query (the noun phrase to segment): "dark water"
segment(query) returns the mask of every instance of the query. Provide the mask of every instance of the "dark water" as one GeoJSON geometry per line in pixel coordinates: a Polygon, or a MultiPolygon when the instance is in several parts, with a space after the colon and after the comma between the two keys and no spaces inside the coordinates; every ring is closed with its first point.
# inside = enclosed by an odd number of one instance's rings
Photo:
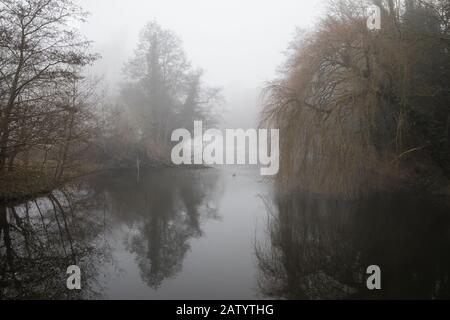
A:
{"type": "Polygon", "coordinates": [[[245,168],[202,170],[166,170],[142,173],[138,180],[135,172],[121,172],[91,177],[41,198],[16,206],[0,206],[0,297],[6,299],[20,298],[81,299],[243,299],[266,298],[290,299],[415,298],[450,298],[450,212],[448,204],[441,200],[410,193],[375,193],[357,201],[346,201],[305,194],[284,194],[262,180],[257,170],[245,168]],[[82,270],[82,290],[77,293],[66,289],[66,268],[74,263],[82,270]],[[382,269],[382,291],[369,291],[366,286],[366,268],[374,263],[382,269]]]}

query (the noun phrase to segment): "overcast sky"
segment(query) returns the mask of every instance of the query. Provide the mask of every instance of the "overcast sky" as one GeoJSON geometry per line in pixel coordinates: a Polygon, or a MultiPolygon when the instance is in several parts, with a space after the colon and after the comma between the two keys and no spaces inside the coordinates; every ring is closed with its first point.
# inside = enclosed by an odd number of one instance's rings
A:
{"type": "Polygon", "coordinates": [[[120,81],[123,64],[132,56],[140,32],[147,22],[155,20],[164,27],[173,30],[182,38],[185,50],[194,67],[199,67],[205,70],[205,81],[212,86],[221,87],[226,101],[224,106],[227,111],[224,115],[225,123],[229,128],[241,127],[246,128],[252,126],[257,113],[259,93],[265,82],[273,78],[277,68],[284,60],[283,54],[292,38],[296,27],[310,27],[317,19],[323,7],[323,0],[98,0],[78,0],[85,9],[91,13],[88,24],[83,25],[82,29],[89,39],[94,41],[94,50],[102,55],[102,60],[95,64],[94,73],[104,75],[113,94],[114,84],[120,81]]]}

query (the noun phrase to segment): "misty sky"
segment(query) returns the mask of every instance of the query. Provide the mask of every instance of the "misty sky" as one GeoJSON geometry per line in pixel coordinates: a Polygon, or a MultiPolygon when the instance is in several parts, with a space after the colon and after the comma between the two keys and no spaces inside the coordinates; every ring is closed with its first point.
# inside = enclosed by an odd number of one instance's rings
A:
{"type": "Polygon", "coordinates": [[[276,74],[276,69],[284,60],[283,54],[292,38],[296,27],[310,27],[318,17],[322,8],[322,0],[145,0],[77,0],[83,7],[91,13],[88,24],[82,26],[83,33],[94,42],[94,50],[102,55],[102,60],[97,62],[93,70],[97,74],[103,75],[112,93],[117,89],[113,86],[120,81],[123,64],[132,56],[141,29],[151,20],[155,20],[164,27],[173,30],[182,38],[184,48],[194,67],[200,67],[205,70],[205,80],[210,86],[222,87],[225,100],[224,125],[231,128],[241,127],[246,128],[253,126],[258,108],[258,99],[260,91],[266,81],[271,80],[276,74]]]}

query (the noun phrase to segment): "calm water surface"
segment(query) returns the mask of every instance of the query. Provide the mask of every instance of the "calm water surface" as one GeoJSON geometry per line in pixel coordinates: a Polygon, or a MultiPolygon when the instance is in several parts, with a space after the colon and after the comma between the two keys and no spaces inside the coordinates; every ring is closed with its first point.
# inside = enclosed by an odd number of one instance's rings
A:
{"type": "Polygon", "coordinates": [[[262,181],[258,169],[246,168],[204,170],[171,169],[142,172],[139,177],[133,172],[124,171],[90,177],[47,196],[22,204],[0,206],[0,297],[8,299],[48,298],[95,299],[252,299],[259,298],[298,299],[407,298],[450,298],[450,215],[448,203],[438,198],[423,198],[410,192],[374,193],[356,201],[345,201],[311,194],[285,193],[276,190],[269,181],[262,181]],[[83,288],[79,293],[66,290],[66,268],[73,263],[81,267],[83,288]],[[372,292],[366,288],[366,267],[377,263],[382,269],[382,291],[372,292]]]}
{"type": "Polygon", "coordinates": [[[101,187],[108,189],[108,226],[110,233],[106,238],[113,248],[113,259],[115,263],[107,267],[104,283],[107,296],[111,298],[130,299],[243,299],[256,298],[257,292],[256,272],[254,252],[258,224],[263,224],[267,218],[265,207],[260,197],[269,194],[269,187],[261,181],[256,170],[195,170],[191,171],[169,170],[159,173],[150,173],[143,175],[137,185],[135,177],[126,184],[126,178],[115,177],[110,181],[101,181],[101,187]],[[107,187],[115,185],[114,190],[107,187]]]}

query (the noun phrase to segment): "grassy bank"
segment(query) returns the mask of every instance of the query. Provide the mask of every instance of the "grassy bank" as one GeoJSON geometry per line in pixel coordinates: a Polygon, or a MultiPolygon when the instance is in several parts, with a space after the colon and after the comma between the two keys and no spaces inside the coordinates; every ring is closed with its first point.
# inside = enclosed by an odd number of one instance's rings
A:
{"type": "Polygon", "coordinates": [[[53,173],[49,172],[20,168],[0,175],[0,201],[9,203],[23,201],[43,194],[47,194],[53,190],[58,188],[67,183],[82,176],[97,172],[103,169],[99,167],[85,166],[83,167],[78,167],[75,169],[66,170],[61,178],[57,179],[55,178],[53,173]]]}
{"type": "MultiPolygon", "coordinates": [[[[99,173],[105,171],[130,170],[137,170],[136,164],[121,162],[123,163],[111,162],[110,163],[94,164],[96,165],[79,164],[65,170],[61,178],[55,178],[54,170],[40,170],[20,168],[16,168],[15,170],[0,174],[0,201],[4,203],[15,203],[24,201],[38,196],[47,194],[54,190],[59,188],[72,181],[93,174],[99,173]]],[[[140,170],[156,169],[173,167],[173,165],[167,161],[153,160],[143,162],[140,166],[140,170]]]]}

